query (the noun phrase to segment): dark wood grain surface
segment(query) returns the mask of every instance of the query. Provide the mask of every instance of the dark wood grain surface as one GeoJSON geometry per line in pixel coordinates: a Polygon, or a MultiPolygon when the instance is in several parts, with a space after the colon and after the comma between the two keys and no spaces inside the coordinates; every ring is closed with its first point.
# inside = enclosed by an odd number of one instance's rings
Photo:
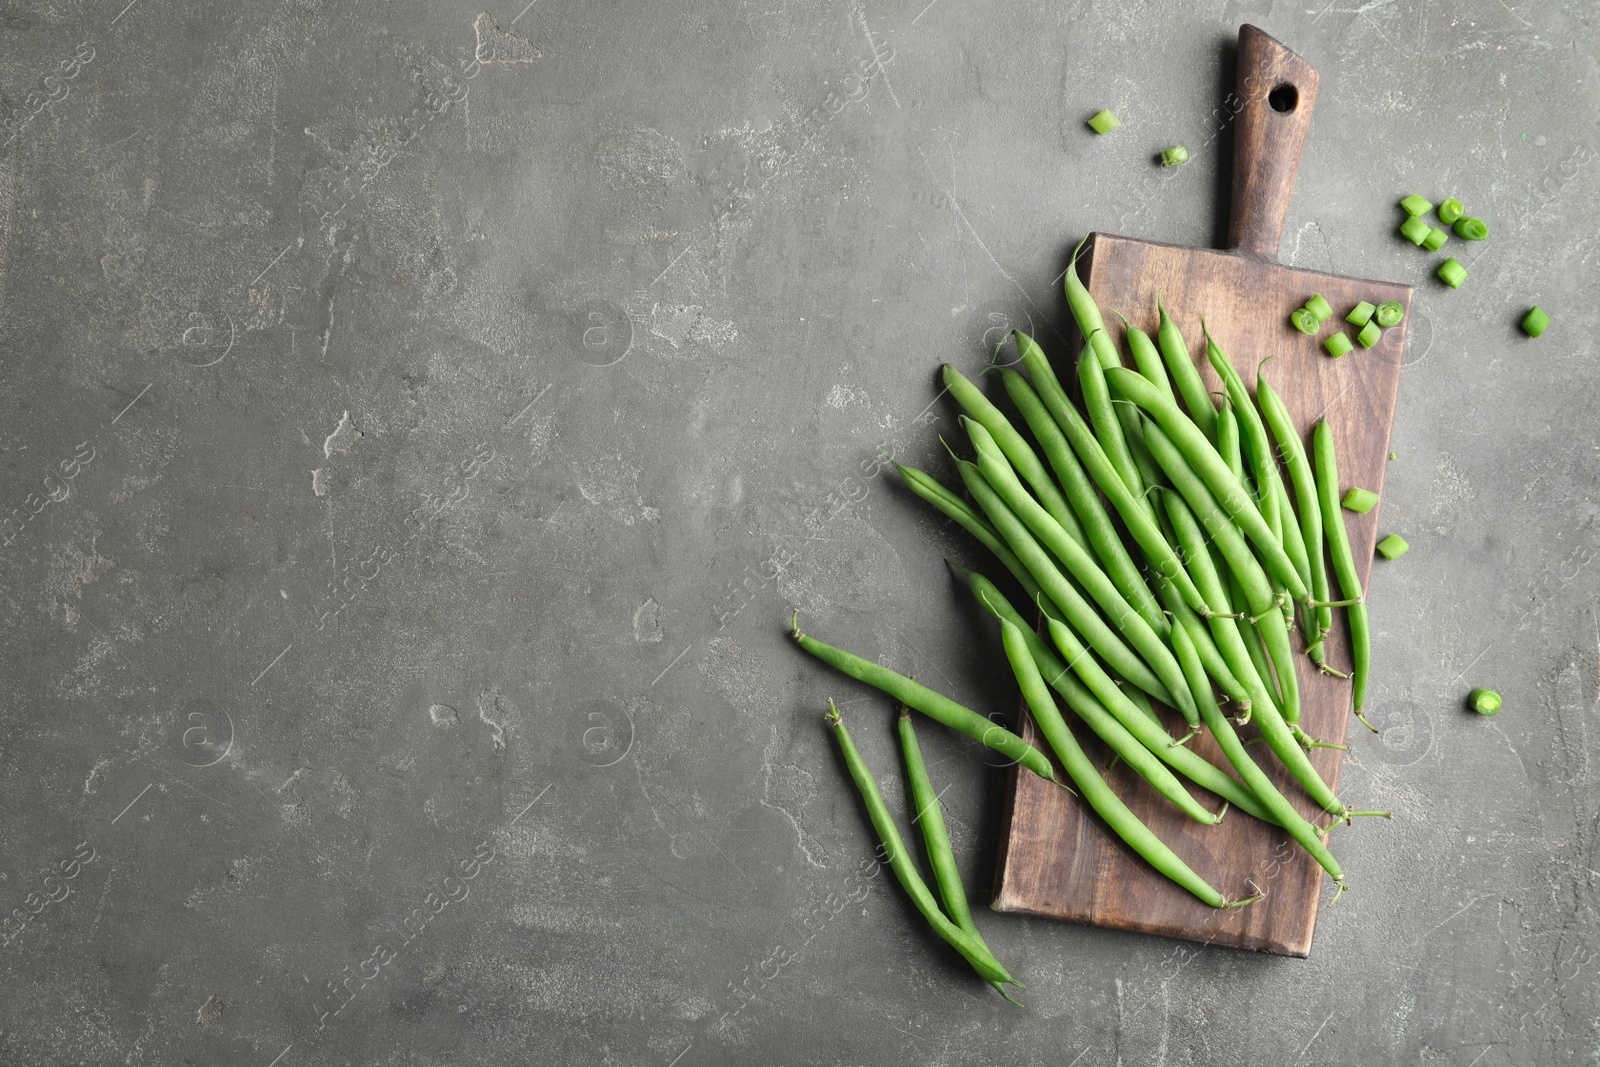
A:
{"type": "MultiPolygon", "coordinates": [[[[1233,251],[1196,249],[1104,234],[1093,235],[1079,272],[1103,309],[1115,308],[1154,337],[1158,295],[1178,324],[1209,388],[1223,389],[1206,358],[1200,318],[1253,391],[1259,361],[1274,356],[1264,371],[1307,439],[1315,420],[1326,417],[1335,436],[1343,490],[1354,484],[1382,493],[1412,296],[1410,287],[1289,268],[1276,263],[1278,240],[1315,92],[1315,71],[1258,29],[1241,30],[1239,84],[1244,100],[1236,159],[1233,251]],[[1343,315],[1360,300],[1401,302],[1408,316],[1373,348],[1335,359],[1325,355],[1320,341],[1344,325],[1343,315]],[[1288,313],[1319,292],[1334,308],[1334,317],[1314,339],[1293,329],[1288,313]],[[1264,97],[1291,74],[1299,86],[1296,111],[1277,113],[1264,97]]],[[[1194,869],[1230,899],[1264,890],[1266,898],[1238,911],[1215,911],[1157,873],[1127,849],[1080,800],[1030,774],[1014,775],[996,875],[994,908],[1301,957],[1308,955],[1325,880],[1322,869],[1281,830],[1236,812],[1214,827],[1194,823],[1120,763],[1106,778],[1139,816],[1194,869]]],[[[1316,672],[1307,657],[1298,656],[1303,726],[1312,737],[1343,743],[1353,720],[1349,682],[1316,672]]],[[[1364,585],[1371,568],[1382,505],[1366,515],[1343,514],[1364,585]]],[[[1309,819],[1320,813],[1264,745],[1252,745],[1251,754],[1309,819]]],[[[1347,671],[1350,657],[1342,611],[1327,644],[1329,663],[1347,671]]],[[[1342,752],[1316,748],[1310,760],[1337,791],[1342,752]]],[[[1224,768],[1226,761],[1207,734],[1190,742],[1195,751],[1224,768]]],[[[1104,767],[1110,755],[1092,734],[1080,728],[1079,738],[1104,767]]],[[[1070,353],[1054,353],[1063,381],[1076,381],[1070,353]]],[[[1334,831],[1333,851],[1341,836],[1383,830],[1360,823],[1334,831]]],[[[1046,745],[1024,712],[1024,734],[1035,745],[1046,745]]],[[[1353,892],[1360,892],[1361,870],[1346,870],[1353,892]]],[[[1183,733],[1177,713],[1165,713],[1174,736],[1183,733]]],[[[1366,807],[1361,797],[1341,797],[1354,808],[1366,807]]]]}

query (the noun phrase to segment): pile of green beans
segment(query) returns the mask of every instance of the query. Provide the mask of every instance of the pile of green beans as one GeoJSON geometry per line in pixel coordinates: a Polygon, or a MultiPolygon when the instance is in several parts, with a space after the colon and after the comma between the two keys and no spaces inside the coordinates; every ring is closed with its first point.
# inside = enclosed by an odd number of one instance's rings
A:
{"type": "MultiPolygon", "coordinates": [[[[1320,421],[1308,442],[1259,367],[1253,392],[1208,331],[1204,353],[1225,390],[1207,393],[1176,320],[1158,301],[1154,337],[1121,316],[1130,365],[1073,265],[1065,274],[1066,300],[1085,342],[1072,377],[1082,402],[1075,402],[1038,343],[1014,330],[1019,365],[998,372],[1015,418],[951,366],[942,372],[973,458],[962,459],[947,440],[965,496],[918,469],[895,464],[906,486],[989,548],[1044,620],[1034,628],[988,577],[958,567],[980,603],[999,623],[1002,649],[1049,754],[983,716],[880,665],[792,630],[802,649],[997,751],[1038,776],[1071,788],[1130,849],[1172,882],[1215,908],[1239,907],[1260,895],[1230,898],[1187,866],[1114,792],[1080,745],[1069,719],[1092,732],[1165,803],[1201,825],[1216,824],[1230,807],[1282,829],[1344,892],[1346,876],[1326,845],[1329,829],[1360,814],[1341,801],[1308,758],[1316,741],[1301,728],[1300,644],[1307,670],[1349,681],[1353,711],[1362,720],[1371,661],[1365,600],[1345,527],[1332,430],[1320,421]],[[1321,826],[1306,818],[1257,760],[1276,758],[1303,797],[1331,819],[1321,826]],[[1330,664],[1327,643],[1338,607],[1345,609],[1350,639],[1348,673],[1330,664]],[[1185,746],[1198,733],[1210,734],[1226,762],[1216,765],[1185,746]],[[1266,744],[1252,758],[1235,727],[1248,723],[1266,744]],[[1180,734],[1152,710],[1153,700],[1182,716],[1180,734]]],[[[939,932],[1000,989],[1006,980],[986,961],[946,851],[939,854],[942,818],[923,825],[945,910],[939,932]]],[[[922,774],[907,711],[900,725],[908,769],[922,774]]],[[[885,828],[864,785],[874,823],[893,856],[902,849],[885,828]]],[[[854,751],[833,715],[842,748],[854,751]]],[[[913,780],[913,799],[928,804],[913,780]]]]}

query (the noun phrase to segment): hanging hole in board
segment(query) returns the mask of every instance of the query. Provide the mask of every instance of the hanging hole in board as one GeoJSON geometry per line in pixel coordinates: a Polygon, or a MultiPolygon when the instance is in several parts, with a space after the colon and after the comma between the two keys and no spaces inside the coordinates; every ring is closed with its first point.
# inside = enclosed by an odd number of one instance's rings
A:
{"type": "Polygon", "coordinates": [[[1294,111],[1298,104],[1298,90],[1294,85],[1287,83],[1279,83],[1273,87],[1268,96],[1268,103],[1274,111],[1281,113],[1288,113],[1294,111]]]}

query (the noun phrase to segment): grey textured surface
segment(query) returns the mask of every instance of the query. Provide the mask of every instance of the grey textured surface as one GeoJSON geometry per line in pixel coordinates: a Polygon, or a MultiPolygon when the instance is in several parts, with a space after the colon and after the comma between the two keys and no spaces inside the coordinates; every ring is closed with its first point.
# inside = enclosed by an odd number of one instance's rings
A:
{"type": "MultiPolygon", "coordinates": [[[[968,1064],[1586,1064],[1600,1058],[1596,725],[1600,687],[1595,360],[1596,34],[1593,5],[1464,0],[1461,4],[984,5],[961,0],[464,5],[45,0],[0,6],[0,339],[0,490],[18,518],[0,555],[0,892],[8,919],[0,955],[0,1064],[968,1064]],[[1013,706],[995,645],[940,563],[981,552],[878,473],[878,446],[940,471],[937,364],[982,367],[986,330],[1019,322],[1060,352],[1062,251],[1090,228],[1203,244],[1220,232],[1232,42],[1241,21],[1256,21],[1318,66],[1323,87],[1283,245],[1284,261],[1420,285],[1383,521],[1414,549],[1373,572],[1377,737],[1355,736],[1342,792],[1401,817],[1338,834],[1353,891],[1324,914],[1310,961],[1272,959],[981,912],[986,937],[1028,986],[1025,1010],[1007,1007],[929,936],[889,878],[857,873],[872,845],[820,722],[825,695],[843,699],[866,753],[893,783],[888,706],[789,648],[783,626],[792,605],[820,635],[920,674],[989,712],[1013,706]],[[1493,227],[1459,293],[1429,281],[1430,257],[1393,237],[1396,198],[1457,193],[1493,227]],[[1499,687],[1508,709],[1491,721],[1461,711],[1471,684],[1499,687]],[[1555,318],[1537,343],[1514,328],[1533,301],[1555,318]],[[1125,124],[1100,140],[1082,122],[1104,106],[1125,124]],[[1181,141],[1195,161],[1163,172],[1152,155],[1181,141]]],[[[924,730],[968,882],[985,898],[1003,778],[970,743],[924,730]]]]}

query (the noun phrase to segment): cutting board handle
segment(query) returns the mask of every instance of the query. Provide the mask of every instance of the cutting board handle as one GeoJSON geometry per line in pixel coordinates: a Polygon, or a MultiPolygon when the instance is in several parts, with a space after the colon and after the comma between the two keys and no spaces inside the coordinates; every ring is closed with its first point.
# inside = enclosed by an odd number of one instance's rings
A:
{"type": "Polygon", "coordinates": [[[1319,80],[1317,72],[1307,61],[1254,25],[1244,24],[1239,33],[1236,85],[1240,109],[1235,121],[1234,156],[1228,247],[1275,261],[1304,144],[1309,128],[1319,80]]]}

